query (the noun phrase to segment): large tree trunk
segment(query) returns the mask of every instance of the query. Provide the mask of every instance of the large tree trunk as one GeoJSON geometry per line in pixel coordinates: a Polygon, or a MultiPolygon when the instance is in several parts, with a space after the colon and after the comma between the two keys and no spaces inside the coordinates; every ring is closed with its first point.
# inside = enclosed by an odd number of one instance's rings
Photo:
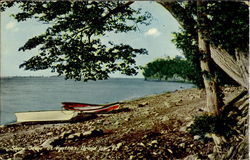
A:
{"type": "Polygon", "coordinates": [[[218,96],[219,92],[217,84],[217,77],[216,77],[214,72],[211,67],[212,59],[211,60],[210,49],[210,45],[208,41],[209,40],[206,40],[204,36],[206,31],[207,19],[206,15],[205,15],[201,9],[204,5],[202,0],[198,0],[197,3],[197,9],[198,29],[198,44],[200,56],[201,57],[200,61],[201,69],[203,74],[202,75],[203,78],[206,91],[207,105],[207,112],[214,115],[219,115],[219,108],[221,103],[220,101],[220,97],[218,96]]]}
{"type": "Polygon", "coordinates": [[[200,55],[207,58],[201,58],[200,62],[202,73],[203,71],[203,75],[202,75],[205,87],[206,92],[207,106],[206,111],[212,114],[217,115],[219,114],[219,106],[217,86],[217,81],[215,76],[210,66],[211,62],[211,59],[209,49],[209,45],[202,37],[202,33],[199,32],[198,36],[199,40],[199,52],[203,55],[200,55]]]}

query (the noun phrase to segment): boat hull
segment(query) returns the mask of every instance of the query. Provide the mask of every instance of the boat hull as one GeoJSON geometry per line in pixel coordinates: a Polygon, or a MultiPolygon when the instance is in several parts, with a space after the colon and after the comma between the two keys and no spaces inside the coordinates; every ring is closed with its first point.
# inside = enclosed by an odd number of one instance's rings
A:
{"type": "Polygon", "coordinates": [[[120,105],[116,103],[108,104],[105,105],[95,104],[80,103],[74,102],[64,102],[62,103],[64,108],[64,109],[69,110],[73,110],[82,111],[86,113],[90,113],[103,112],[111,111],[119,108],[120,105]]]}
{"type": "Polygon", "coordinates": [[[32,122],[59,121],[69,121],[77,119],[83,119],[84,117],[88,117],[88,115],[91,115],[101,113],[109,112],[119,108],[119,104],[98,105],[91,104],[87,104],[71,102],[64,102],[63,105],[65,106],[63,106],[65,110],[38,111],[24,112],[17,112],[15,113],[17,120],[17,122],[32,122]]]}
{"type": "Polygon", "coordinates": [[[65,107],[87,107],[98,106],[102,106],[104,105],[98,104],[93,104],[85,103],[71,102],[62,102],[62,105],[65,107]]]}
{"type": "Polygon", "coordinates": [[[61,110],[59,111],[41,111],[23,112],[17,112],[15,113],[17,120],[17,122],[31,122],[48,121],[67,121],[72,119],[78,116],[80,112],[78,111],[67,111],[61,110]]]}

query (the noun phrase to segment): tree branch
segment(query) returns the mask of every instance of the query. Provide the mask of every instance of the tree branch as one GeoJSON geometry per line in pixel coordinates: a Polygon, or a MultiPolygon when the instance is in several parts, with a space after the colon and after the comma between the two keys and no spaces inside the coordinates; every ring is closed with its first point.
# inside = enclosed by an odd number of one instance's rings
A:
{"type": "Polygon", "coordinates": [[[110,17],[112,15],[120,12],[121,10],[122,9],[123,9],[130,6],[133,2],[134,4],[134,1],[130,1],[122,5],[120,5],[113,9],[103,17],[102,16],[101,21],[103,21],[110,17]]]}
{"type": "Polygon", "coordinates": [[[186,30],[196,39],[198,38],[196,27],[195,27],[197,23],[193,18],[191,14],[190,16],[187,12],[178,2],[174,1],[159,1],[157,2],[161,5],[170,12],[170,13],[177,21],[180,25],[180,26],[186,30]]]}

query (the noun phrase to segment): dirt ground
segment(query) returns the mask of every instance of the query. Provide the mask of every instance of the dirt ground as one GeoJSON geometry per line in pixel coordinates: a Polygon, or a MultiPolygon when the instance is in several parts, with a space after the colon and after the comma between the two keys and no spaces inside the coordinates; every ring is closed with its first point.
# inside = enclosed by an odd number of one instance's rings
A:
{"type": "MultiPolygon", "coordinates": [[[[188,133],[187,128],[195,117],[202,114],[206,105],[204,90],[194,89],[187,89],[158,95],[154,95],[139,99],[128,101],[121,103],[120,109],[108,114],[102,114],[92,115],[87,119],[81,121],[68,123],[28,124],[22,124],[3,126],[0,127],[0,159],[10,159],[14,158],[18,159],[56,159],[60,160],[65,159],[120,159],[193,159],[197,158],[204,159],[208,159],[208,155],[213,152],[213,142],[206,143],[201,141],[196,140],[195,136],[188,133]]],[[[239,92],[240,88],[228,87],[223,89],[226,96],[226,101],[239,92]]]]}

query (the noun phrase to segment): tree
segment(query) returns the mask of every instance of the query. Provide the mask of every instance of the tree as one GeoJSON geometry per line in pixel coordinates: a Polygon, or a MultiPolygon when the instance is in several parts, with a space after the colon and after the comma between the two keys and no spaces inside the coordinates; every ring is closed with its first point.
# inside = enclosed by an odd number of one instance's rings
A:
{"type": "MultiPolygon", "coordinates": [[[[226,28],[222,28],[221,32],[218,32],[212,28],[208,33],[216,33],[219,38],[223,38],[218,34],[222,33],[225,35],[225,30],[228,38],[234,39],[234,42],[237,43],[233,51],[238,50],[237,52],[240,58],[235,59],[235,52],[230,54],[230,52],[221,46],[221,43],[214,43],[212,36],[208,36],[211,41],[212,45],[210,45],[211,55],[214,62],[219,66],[232,78],[238,83],[244,87],[248,89],[248,51],[248,27],[249,29],[248,20],[248,7],[249,3],[241,2],[226,2],[222,1],[220,2],[212,1],[214,2],[209,2],[207,8],[209,8],[209,5],[214,7],[210,7],[210,12],[215,14],[213,16],[209,15],[212,20],[216,21],[216,17],[220,17],[221,21],[217,21],[219,26],[232,28],[230,30],[226,30],[226,28]],[[240,34],[241,39],[236,39],[244,43],[246,48],[239,47],[240,42],[238,44],[235,38],[237,37],[234,33],[236,25],[238,29],[244,31],[239,33],[246,33],[244,34],[240,34]],[[225,11],[229,5],[232,12],[225,12],[225,11]],[[241,68],[239,64],[243,64],[241,68]],[[226,20],[223,20],[226,16],[226,20]],[[232,23],[227,24],[231,21],[232,23]],[[234,21],[231,20],[234,19],[234,21]]],[[[194,2],[183,2],[191,5],[182,5],[177,2],[171,2],[163,1],[159,3],[171,13],[176,19],[182,27],[190,33],[194,40],[198,39],[195,14],[192,13],[196,10],[194,2]]],[[[224,42],[228,41],[224,36],[224,42]]],[[[210,24],[212,24],[210,20],[210,24]]]]}
{"type": "MultiPolygon", "coordinates": [[[[192,71],[192,76],[191,78],[193,83],[200,88],[204,88],[204,84],[202,76],[202,74],[200,66],[200,59],[198,47],[198,42],[195,40],[193,38],[190,33],[183,29],[181,29],[181,31],[173,33],[173,37],[172,41],[176,46],[177,48],[181,50],[186,59],[189,63],[189,66],[193,68],[192,71]]],[[[238,83],[229,76],[217,65],[212,61],[211,63],[213,63],[212,66],[214,71],[218,78],[218,84],[219,86],[230,85],[238,85],[238,83]]]]}
{"type": "Polygon", "coordinates": [[[18,21],[25,21],[30,18],[33,18],[44,23],[48,23],[52,25],[47,28],[46,32],[30,39],[18,50],[24,51],[39,47],[39,53],[23,63],[19,66],[27,70],[42,70],[50,68],[52,72],[56,72],[60,75],[65,75],[67,79],[69,78],[79,80],[86,80],[107,79],[110,73],[117,71],[119,71],[123,74],[130,75],[136,74],[138,68],[134,59],[137,54],[147,54],[146,49],[135,49],[128,45],[124,44],[114,44],[112,41],[107,44],[103,44],[99,38],[109,32],[126,32],[137,29],[136,25],[137,23],[149,25],[150,14],[146,13],[142,14],[140,10],[135,10],[130,7],[131,2],[102,1],[98,2],[94,1],[42,1],[38,2],[22,1],[17,2],[5,2],[2,6],[2,10],[17,3],[22,12],[18,13],[12,16],[18,21]]]}
{"type": "Polygon", "coordinates": [[[206,34],[207,30],[208,20],[203,8],[205,8],[204,2],[201,0],[197,0],[197,12],[198,32],[198,45],[200,56],[200,63],[201,69],[203,73],[202,76],[203,78],[207,96],[207,111],[213,114],[218,115],[219,115],[220,111],[220,107],[222,107],[223,102],[222,97],[219,96],[220,93],[218,87],[217,82],[217,78],[214,71],[211,67],[212,59],[211,61],[210,44],[209,39],[207,39],[204,35],[206,34]]]}
{"type": "MultiPolygon", "coordinates": [[[[216,88],[216,85],[212,84],[216,82],[213,75],[214,68],[209,67],[208,63],[206,65],[204,58],[209,59],[210,55],[213,60],[209,63],[213,63],[213,61],[217,64],[231,77],[240,84],[246,88],[248,88],[248,83],[245,81],[248,81],[248,54],[244,53],[245,50],[248,50],[248,34],[247,34],[249,26],[248,23],[248,7],[244,3],[238,2],[208,2],[197,8],[196,3],[191,1],[182,3],[162,1],[161,4],[164,7],[174,16],[179,23],[186,31],[193,40],[193,42],[200,46],[200,51],[204,51],[202,55],[208,55],[205,57],[199,57],[199,61],[200,61],[203,68],[203,78],[205,83],[207,83],[206,92],[207,92],[207,105],[208,111],[214,114],[218,114],[218,110],[219,106],[216,105],[220,103],[221,96],[216,96],[215,92],[219,94],[216,88]],[[238,62],[232,55],[232,49],[234,52],[235,48],[242,51],[238,54],[243,58],[239,58],[238,62]],[[238,29],[239,37],[235,36],[234,30],[236,25],[238,25],[238,29]],[[208,73],[213,83],[208,83],[206,76],[208,73]],[[202,9],[202,13],[198,17],[196,9],[202,9]],[[227,10],[229,5],[233,15],[229,12],[225,12],[225,7],[227,10]],[[244,47],[240,46],[234,42],[242,42],[244,47]],[[226,17],[231,19],[229,22],[228,20],[224,21],[222,19],[226,17]],[[227,46],[231,46],[231,53],[230,51],[223,42],[227,44],[227,46]],[[234,41],[227,41],[227,38],[234,39],[234,41]],[[232,17],[235,17],[235,21],[232,21],[232,17]],[[200,25],[196,25],[197,20],[200,25]],[[198,31],[200,31],[200,36],[198,36],[198,31]],[[203,21],[204,18],[206,18],[206,22],[203,21]],[[225,48],[220,50],[219,47],[225,48]],[[240,68],[238,64],[242,64],[240,68]],[[215,109],[213,105],[217,106],[215,109]],[[219,19],[214,17],[220,17],[219,19]],[[226,29],[227,33],[224,33],[226,29]],[[224,27],[223,29],[219,27],[224,27]],[[198,37],[200,41],[198,41],[198,37]],[[228,62],[230,65],[229,67],[228,62]]],[[[198,52],[194,55],[199,55],[198,52]]],[[[210,65],[212,67],[215,65],[210,65]]]]}
{"type": "Polygon", "coordinates": [[[167,80],[170,78],[174,78],[174,76],[178,76],[176,77],[181,78],[184,80],[191,81],[193,82],[193,78],[194,74],[193,70],[194,70],[187,60],[183,59],[182,57],[176,56],[177,57],[173,58],[168,57],[163,59],[163,58],[158,59],[149,63],[144,67],[143,68],[143,74],[146,80],[147,79],[157,79],[161,80],[163,79],[167,80]]]}
{"type": "MultiPolygon", "coordinates": [[[[241,2],[214,2],[216,1],[204,4],[203,2],[196,4],[203,6],[197,10],[202,9],[206,13],[197,17],[193,17],[189,9],[186,9],[176,3],[163,2],[162,4],[177,20],[197,43],[198,37],[204,45],[205,43],[204,47],[199,44],[201,49],[206,51],[205,55],[207,55],[212,58],[215,63],[223,69],[227,74],[248,91],[249,87],[249,40],[249,15],[249,3],[241,2]],[[204,26],[195,27],[194,23],[197,18],[201,23],[203,18],[205,19],[204,26]],[[195,33],[197,33],[196,29],[198,29],[200,37],[195,33]]],[[[207,94],[207,106],[213,114],[217,115],[221,106],[218,105],[217,107],[209,106],[209,104],[215,104],[221,100],[221,97],[207,94]]],[[[206,92],[216,91],[216,85],[213,85],[215,81],[211,80],[212,84],[208,84],[206,88],[206,92]]],[[[232,146],[234,147],[240,145],[246,148],[248,146],[243,144],[247,144],[247,139],[248,135],[245,135],[245,138],[239,143],[232,146]]],[[[240,157],[248,157],[245,152],[240,151],[239,147],[236,147],[234,154],[240,154],[240,157]]],[[[218,145],[222,142],[221,138],[217,138],[213,141],[218,145]]],[[[194,10],[195,6],[191,8],[191,12],[194,10]]],[[[186,2],[192,4],[193,6],[192,2],[186,2]]],[[[248,133],[247,130],[243,132],[248,133]]],[[[204,78],[204,83],[206,80],[204,78]]],[[[210,77],[214,79],[214,77],[210,77]]],[[[240,97],[236,97],[236,99],[240,97]]]]}

